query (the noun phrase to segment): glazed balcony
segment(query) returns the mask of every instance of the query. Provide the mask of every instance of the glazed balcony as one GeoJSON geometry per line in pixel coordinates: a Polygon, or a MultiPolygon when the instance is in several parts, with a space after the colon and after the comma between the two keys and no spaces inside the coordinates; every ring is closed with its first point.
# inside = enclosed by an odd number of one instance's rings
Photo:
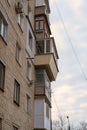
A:
{"type": "Polygon", "coordinates": [[[45,15],[49,24],[50,24],[49,15],[49,13],[47,11],[47,7],[44,5],[40,6],[35,7],[35,16],[38,16],[45,15]]]}
{"type": "Polygon", "coordinates": [[[48,0],[36,0],[36,6],[34,7],[40,7],[45,6],[48,13],[50,13],[50,9],[49,2],[48,0]]]}
{"type": "Polygon", "coordinates": [[[50,80],[50,81],[54,81],[56,78],[58,71],[58,67],[57,62],[58,56],[56,48],[54,41],[54,39],[52,38],[48,38],[50,39],[46,39],[38,41],[37,40],[36,46],[37,50],[35,51],[37,51],[35,57],[35,67],[38,68],[44,68],[45,69],[50,80]]]}
{"type": "Polygon", "coordinates": [[[51,100],[51,84],[49,79],[46,73],[45,69],[36,69],[35,73],[36,71],[35,80],[35,96],[42,96],[40,95],[44,96],[45,96],[45,97],[50,104],[51,100]]]}

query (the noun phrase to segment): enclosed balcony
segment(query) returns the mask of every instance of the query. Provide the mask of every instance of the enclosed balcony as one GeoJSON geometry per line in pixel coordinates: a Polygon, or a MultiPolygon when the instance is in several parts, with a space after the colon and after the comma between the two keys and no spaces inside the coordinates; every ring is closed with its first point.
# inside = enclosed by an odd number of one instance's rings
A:
{"type": "Polygon", "coordinates": [[[41,95],[46,97],[46,98],[49,102],[50,104],[51,100],[51,84],[49,79],[46,73],[45,69],[36,69],[35,72],[36,76],[35,74],[35,96],[41,96],[41,95]]]}
{"type": "Polygon", "coordinates": [[[36,49],[35,62],[35,67],[38,68],[44,68],[45,69],[50,80],[50,81],[54,81],[56,78],[58,71],[58,67],[57,62],[58,56],[54,40],[54,38],[49,38],[51,39],[46,39],[37,41],[36,45],[36,49]]]}
{"type": "Polygon", "coordinates": [[[50,9],[49,2],[48,0],[36,0],[36,6],[34,7],[39,7],[44,6],[48,9],[46,9],[48,13],[50,13],[50,9]]]}

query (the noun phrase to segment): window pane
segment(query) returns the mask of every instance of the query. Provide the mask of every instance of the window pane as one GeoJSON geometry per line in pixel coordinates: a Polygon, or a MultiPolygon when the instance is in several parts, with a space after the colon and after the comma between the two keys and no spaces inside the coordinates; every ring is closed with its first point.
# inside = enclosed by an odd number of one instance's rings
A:
{"type": "Polygon", "coordinates": [[[0,61],[0,87],[3,91],[4,90],[4,86],[5,74],[5,67],[0,61]]]}
{"type": "Polygon", "coordinates": [[[32,70],[31,66],[29,62],[27,62],[27,76],[30,81],[32,79],[32,75],[30,74],[32,74],[32,70]]]}
{"type": "Polygon", "coordinates": [[[46,115],[48,119],[49,117],[49,107],[47,103],[46,105],[46,115]]]}
{"type": "Polygon", "coordinates": [[[29,45],[32,51],[32,45],[33,39],[31,34],[29,30],[29,45]]]}
{"type": "Polygon", "coordinates": [[[15,79],[14,90],[14,102],[18,104],[19,106],[20,98],[20,85],[15,79]]]}
{"type": "Polygon", "coordinates": [[[50,52],[50,40],[47,40],[46,43],[46,52],[50,52]]]}
{"type": "Polygon", "coordinates": [[[40,29],[39,28],[39,23],[40,22],[36,21],[36,30],[40,29]]]}
{"type": "Polygon", "coordinates": [[[6,38],[7,36],[7,31],[8,25],[4,17],[0,11],[0,33],[3,38],[6,38]]]}
{"type": "Polygon", "coordinates": [[[20,57],[20,53],[21,49],[18,43],[16,45],[16,59],[19,63],[20,57]]]}
{"type": "Polygon", "coordinates": [[[18,22],[21,27],[22,24],[22,18],[21,14],[18,14],[18,22]]]}
{"type": "Polygon", "coordinates": [[[44,40],[40,41],[37,41],[36,43],[36,47],[37,51],[36,49],[37,53],[37,54],[44,53],[44,40]]]}
{"type": "Polygon", "coordinates": [[[2,130],[2,119],[0,117],[0,130],[2,130]]]}
{"type": "Polygon", "coordinates": [[[43,29],[43,21],[40,21],[40,29],[43,29]]]}

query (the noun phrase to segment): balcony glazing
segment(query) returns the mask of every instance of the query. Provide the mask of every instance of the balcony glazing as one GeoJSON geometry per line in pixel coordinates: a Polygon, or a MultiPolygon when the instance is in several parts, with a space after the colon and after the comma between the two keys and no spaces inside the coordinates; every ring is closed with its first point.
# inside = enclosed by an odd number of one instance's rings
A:
{"type": "Polygon", "coordinates": [[[35,95],[45,95],[50,102],[51,100],[51,84],[46,72],[45,69],[36,69],[35,73],[36,71],[35,80],[35,95]]]}

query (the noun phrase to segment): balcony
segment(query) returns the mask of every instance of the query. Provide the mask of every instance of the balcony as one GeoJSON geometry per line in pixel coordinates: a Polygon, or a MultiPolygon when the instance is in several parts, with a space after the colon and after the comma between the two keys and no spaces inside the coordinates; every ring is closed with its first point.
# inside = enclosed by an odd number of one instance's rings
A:
{"type": "Polygon", "coordinates": [[[50,9],[49,2],[48,0],[36,0],[36,6],[34,7],[40,7],[45,6],[48,13],[50,13],[50,9]]]}
{"type": "Polygon", "coordinates": [[[51,84],[49,79],[46,73],[45,69],[36,69],[35,72],[36,72],[35,79],[35,95],[37,96],[41,96],[41,95],[46,97],[47,100],[50,104],[51,100],[51,84]]]}
{"type": "Polygon", "coordinates": [[[38,41],[37,41],[36,45],[37,51],[36,49],[37,52],[35,56],[35,61],[34,61],[36,69],[37,68],[44,68],[45,69],[50,80],[50,81],[54,81],[56,78],[58,71],[58,67],[57,62],[58,56],[56,48],[54,43],[54,39],[52,38],[48,39],[46,39],[38,41]]]}
{"type": "Polygon", "coordinates": [[[44,15],[46,16],[46,19],[48,23],[48,25],[50,25],[49,14],[47,10],[47,7],[44,5],[40,6],[35,7],[35,16],[39,16],[44,15]]]}

